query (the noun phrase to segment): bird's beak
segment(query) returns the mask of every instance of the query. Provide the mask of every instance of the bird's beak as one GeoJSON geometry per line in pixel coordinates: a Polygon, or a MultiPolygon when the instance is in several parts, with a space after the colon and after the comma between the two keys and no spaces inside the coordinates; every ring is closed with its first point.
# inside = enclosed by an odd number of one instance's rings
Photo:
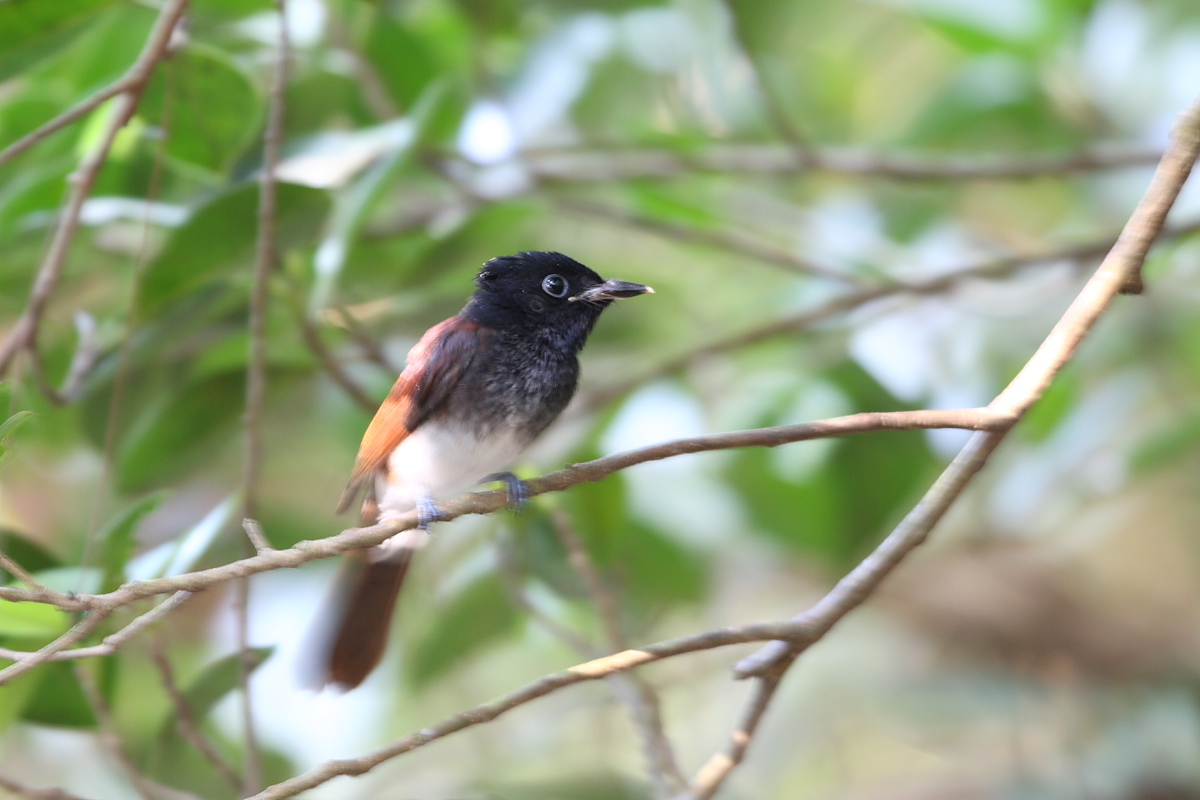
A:
{"type": "Polygon", "coordinates": [[[648,293],[654,293],[653,288],[642,284],[610,279],[602,283],[588,288],[568,299],[572,301],[599,301],[626,298],[648,293]]]}

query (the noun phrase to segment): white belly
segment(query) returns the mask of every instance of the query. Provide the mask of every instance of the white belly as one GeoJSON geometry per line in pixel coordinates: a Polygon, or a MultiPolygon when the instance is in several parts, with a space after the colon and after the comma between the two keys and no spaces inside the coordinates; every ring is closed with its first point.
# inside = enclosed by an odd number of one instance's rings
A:
{"type": "Polygon", "coordinates": [[[510,433],[497,433],[482,440],[469,431],[449,427],[439,422],[427,422],[410,435],[389,457],[387,475],[377,479],[376,490],[382,519],[414,510],[423,493],[430,495],[436,500],[445,500],[462,493],[490,475],[503,471],[510,467],[528,445],[527,439],[510,433]]]}

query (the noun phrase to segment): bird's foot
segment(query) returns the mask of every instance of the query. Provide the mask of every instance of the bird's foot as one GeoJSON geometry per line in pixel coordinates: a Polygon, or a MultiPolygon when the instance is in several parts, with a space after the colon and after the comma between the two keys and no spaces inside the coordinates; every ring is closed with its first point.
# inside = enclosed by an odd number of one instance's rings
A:
{"type": "Polygon", "coordinates": [[[417,506],[418,518],[418,530],[427,531],[428,527],[433,523],[444,519],[432,496],[427,493],[422,493],[418,500],[417,506]]]}
{"type": "Polygon", "coordinates": [[[512,472],[504,472],[492,475],[487,478],[487,482],[501,482],[505,485],[506,503],[509,509],[515,512],[521,511],[529,504],[529,491],[526,484],[512,472]]]}

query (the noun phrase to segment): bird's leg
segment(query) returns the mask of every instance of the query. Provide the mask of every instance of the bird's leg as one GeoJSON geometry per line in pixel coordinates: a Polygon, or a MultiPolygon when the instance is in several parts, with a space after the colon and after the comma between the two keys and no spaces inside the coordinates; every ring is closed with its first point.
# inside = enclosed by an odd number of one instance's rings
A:
{"type": "Polygon", "coordinates": [[[427,531],[428,527],[433,523],[442,520],[442,515],[435,502],[432,495],[427,491],[421,490],[417,499],[418,523],[418,530],[427,531]]]}
{"type": "Polygon", "coordinates": [[[484,482],[501,482],[505,485],[506,503],[509,509],[515,512],[522,511],[529,503],[529,493],[527,485],[512,472],[503,472],[488,476],[484,482]]]}

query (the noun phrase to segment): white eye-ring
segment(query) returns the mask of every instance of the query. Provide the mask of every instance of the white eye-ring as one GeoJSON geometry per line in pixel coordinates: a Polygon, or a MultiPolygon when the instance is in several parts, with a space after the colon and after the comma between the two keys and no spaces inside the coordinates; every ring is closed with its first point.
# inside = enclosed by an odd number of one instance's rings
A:
{"type": "Polygon", "coordinates": [[[558,274],[552,274],[545,277],[542,282],[541,286],[544,292],[552,297],[561,298],[565,296],[569,289],[568,281],[558,274]]]}

